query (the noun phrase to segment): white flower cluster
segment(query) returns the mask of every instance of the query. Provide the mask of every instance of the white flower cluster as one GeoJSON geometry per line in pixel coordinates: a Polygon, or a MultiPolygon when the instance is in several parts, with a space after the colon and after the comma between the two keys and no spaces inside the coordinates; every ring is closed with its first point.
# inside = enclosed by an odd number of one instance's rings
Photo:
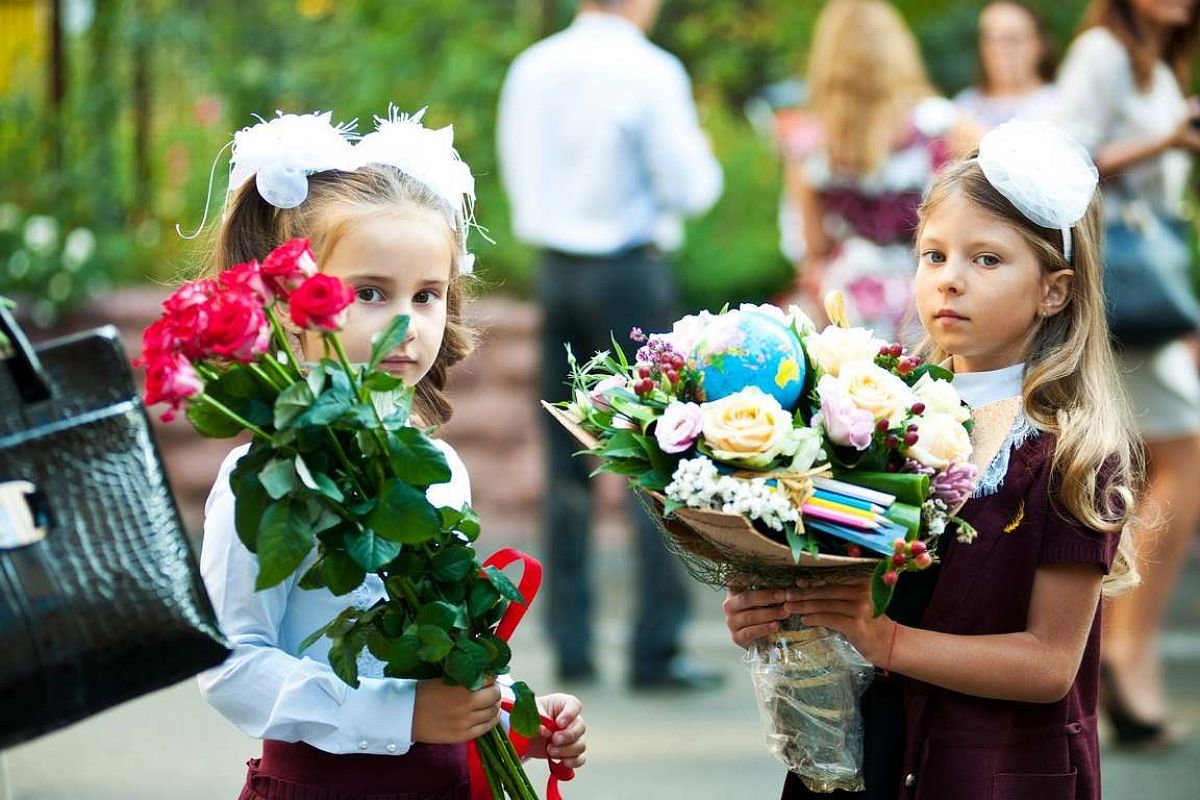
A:
{"type": "Polygon", "coordinates": [[[785,493],[761,478],[745,480],[726,475],[720,475],[714,463],[704,455],[681,461],[665,490],[668,498],[691,508],[718,510],[725,513],[740,514],[759,520],[774,530],[783,531],[785,523],[798,521],[799,510],[792,504],[785,493]]]}

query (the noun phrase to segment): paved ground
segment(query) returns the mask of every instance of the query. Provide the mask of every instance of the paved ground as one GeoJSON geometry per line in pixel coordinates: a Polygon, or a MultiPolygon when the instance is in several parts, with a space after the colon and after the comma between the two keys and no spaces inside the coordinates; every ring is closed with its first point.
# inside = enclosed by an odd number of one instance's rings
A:
{"type": "MultiPolygon", "coordinates": [[[[727,642],[720,613],[720,595],[697,587],[698,618],[690,633],[694,652],[730,675],[725,688],[704,698],[633,695],[623,687],[626,562],[611,537],[601,564],[602,579],[608,587],[602,618],[602,681],[581,691],[590,725],[590,763],[565,790],[568,800],[587,800],[651,796],[661,799],[777,798],[783,772],[764,749],[752,692],[737,650],[727,642]]],[[[236,797],[246,758],[256,753],[256,745],[227,724],[201,700],[193,682],[188,681],[7,753],[12,800],[217,800],[236,797]]],[[[1184,800],[1198,797],[1200,739],[1195,738],[1171,752],[1152,756],[1105,752],[1105,797],[1184,800]]],[[[1194,565],[1184,577],[1172,618],[1172,633],[1166,642],[1171,686],[1178,716],[1200,728],[1200,569],[1194,565]]],[[[552,689],[546,648],[534,621],[517,634],[515,670],[538,690],[552,689]]]]}

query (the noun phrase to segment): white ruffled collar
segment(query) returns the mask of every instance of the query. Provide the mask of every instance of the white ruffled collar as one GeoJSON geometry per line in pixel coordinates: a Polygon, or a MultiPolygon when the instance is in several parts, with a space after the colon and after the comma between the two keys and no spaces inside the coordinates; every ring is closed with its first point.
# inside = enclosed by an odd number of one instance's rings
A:
{"type": "Polygon", "coordinates": [[[1002,399],[1018,396],[1022,393],[1022,386],[1025,363],[1021,363],[997,370],[956,374],[953,383],[961,398],[974,409],[1002,399]]]}

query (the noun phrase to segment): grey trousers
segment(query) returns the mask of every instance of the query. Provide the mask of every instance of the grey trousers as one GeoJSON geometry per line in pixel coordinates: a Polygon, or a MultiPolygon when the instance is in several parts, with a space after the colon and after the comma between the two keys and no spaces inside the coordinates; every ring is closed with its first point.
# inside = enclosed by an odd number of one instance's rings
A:
{"type": "MultiPolygon", "coordinates": [[[[675,315],[675,290],[670,268],[661,258],[645,249],[607,257],[579,257],[550,251],[543,253],[538,290],[544,317],[541,397],[551,401],[569,399],[569,375],[564,344],[568,342],[581,363],[600,349],[610,349],[612,336],[632,360],[637,346],[627,338],[634,325],[650,332],[668,330],[675,315]]],[[[588,476],[597,464],[592,459],[572,456],[580,448],[573,438],[547,415],[543,416],[547,436],[548,480],[544,509],[544,534],[548,556],[547,575],[549,632],[556,647],[560,670],[578,669],[592,663],[594,590],[590,567],[592,491],[588,476]]],[[[655,675],[679,650],[681,632],[690,608],[682,566],[666,551],[657,529],[630,492],[628,504],[636,558],[636,618],[631,637],[631,676],[655,675]]]]}

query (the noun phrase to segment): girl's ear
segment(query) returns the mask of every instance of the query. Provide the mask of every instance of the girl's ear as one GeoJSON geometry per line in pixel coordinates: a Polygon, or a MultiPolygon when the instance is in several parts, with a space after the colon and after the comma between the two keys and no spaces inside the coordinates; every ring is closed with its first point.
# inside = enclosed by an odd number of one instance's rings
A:
{"type": "Polygon", "coordinates": [[[1042,282],[1042,295],[1039,307],[1039,315],[1045,317],[1053,316],[1062,311],[1070,299],[1074,276],[1074,270],[1065,269],[1049,273],[1044,276],[1042,282]]]}

